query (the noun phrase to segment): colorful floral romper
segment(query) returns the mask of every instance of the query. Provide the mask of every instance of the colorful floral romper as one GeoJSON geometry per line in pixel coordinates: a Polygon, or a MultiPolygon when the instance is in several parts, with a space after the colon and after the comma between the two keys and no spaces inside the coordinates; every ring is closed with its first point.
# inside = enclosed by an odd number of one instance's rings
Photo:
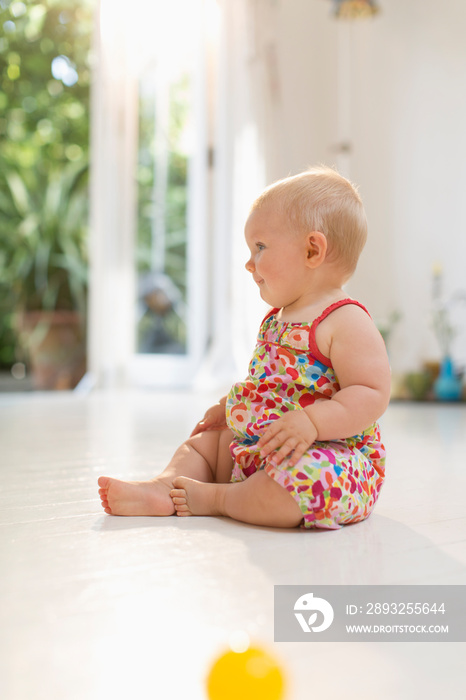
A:
{"type": "Polygon", "coordinates": [[[344,525],[360,521],[368,517],[373,509],[384,479],[385,449],[381,442],[379,427],[376,422],[362,433],[349,438],[329,441],[316,441],[294,466],[289,466],[287,457],[278,467],[271,462],[273,454],[261,459],[256,444],[267,425],[288,411],[303,408],[314,403],[318,399],[331,399],[340,388],[336,375],[329,360],[318,351],[315,338],[316,328],[331,312],[343,305],[355,304],[367,311],[360,303],[349,298],[331,305],[312,323],[281,322],[276,319],[277,309],[273,309],[262,322],[246,381],[234,385],[229,393],[226,406],[227,423],[235,436],[230,448],[234,461],[234,465],[231,481],[236,482],[244,480],[260,469],[264,469],[268,475],[288,491],[297,502],[303,514],[303,527],[309,528],[337,529],[344,525]]]}

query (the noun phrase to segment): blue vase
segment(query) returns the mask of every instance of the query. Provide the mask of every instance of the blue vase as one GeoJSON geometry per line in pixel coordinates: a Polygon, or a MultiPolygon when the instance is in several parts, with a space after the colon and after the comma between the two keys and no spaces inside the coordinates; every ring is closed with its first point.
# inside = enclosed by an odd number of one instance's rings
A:
{"type": "Polygon", "coordinates": [[[456,401],[461,398],[462,390],[461,380],[455,374],[452,360],[449,356],[445,356],[441,363],[439,375],[434,384],[434,394],[437,399],[441,401],[456,401]]]}

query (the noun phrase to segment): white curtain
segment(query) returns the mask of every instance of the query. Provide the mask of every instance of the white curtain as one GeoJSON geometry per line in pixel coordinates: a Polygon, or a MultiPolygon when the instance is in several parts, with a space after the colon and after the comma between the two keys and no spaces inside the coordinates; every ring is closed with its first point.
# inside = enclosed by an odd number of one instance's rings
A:
{"type": "Polygon", "coordinates": [[[94,46],[98,54],[93,73],[91,124],[90,251],[90,293],[88,313],[88,374],[83,383],[95,386],[118,386],[126,384],[129,359],[133,352],[134,296],[133,250],[135,230],[135,182],[137,123],[137,83],[129,64],[129,53],[127,49],[127,35],[124,24],[112,15],[111,0],[102,0],[95,10],[95,37],[94,46]]]}

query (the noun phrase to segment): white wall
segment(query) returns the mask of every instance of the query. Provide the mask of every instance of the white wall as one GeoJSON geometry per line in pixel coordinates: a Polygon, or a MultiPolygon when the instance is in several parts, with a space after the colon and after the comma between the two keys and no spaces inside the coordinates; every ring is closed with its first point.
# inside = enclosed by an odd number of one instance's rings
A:
{"type": "MultiPolygon", "coordinates": [[[[424,359],[439,359],[439,347],[430,328],[430,301],[433,264],[443,265],[446,295],[466,287],[466,208],[463,202],[466,191],[466,5],[463,0],[380,0],[382,12],[375,19],[349,23],[337,22],[331,15],[331,3],[323,0],[281,0],[269,5],[274,18],[275,46],[280,98],[277,102],[276,139],[270,148],[268,179],[272,180],[298,171],[317,161],[349,168],[349,177],[359,184],[369,218],[370,237],[357,272],[347,291],[367,304],[376,319],[382,319],[395,309],[404,315],[393,334],[389,347],[394,373],[418,368],[424,359]],[[348,130],[353,146],[348,164],[334,149],[338,141],[345,137],[348,130]],[[343,110],[349,106],[344,87],[350,79],[349,125],[343,110]],[[337,63],[349,47],[349,62],[337,63]]],[[[461,332],[454,343],[454,356],[459,364],[466,365],[466,332],[461,332]]],[[[466,304],[456,310],[455,319],[466,328],[466,304]]]]}

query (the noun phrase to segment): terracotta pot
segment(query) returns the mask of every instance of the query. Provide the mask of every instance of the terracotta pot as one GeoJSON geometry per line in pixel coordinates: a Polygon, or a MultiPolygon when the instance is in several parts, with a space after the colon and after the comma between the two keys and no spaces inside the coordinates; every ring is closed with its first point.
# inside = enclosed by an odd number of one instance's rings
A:
{"type": "Polygon", "coordinates": [[[73,389],[84,375],[86,368],[86,357],[85,328],[82,317],[79,313],[71,311],[32,311],[23,313],[19,319],[20,340],[28,353],[34,388],[40,390],[66,390],[73,389]]]}

